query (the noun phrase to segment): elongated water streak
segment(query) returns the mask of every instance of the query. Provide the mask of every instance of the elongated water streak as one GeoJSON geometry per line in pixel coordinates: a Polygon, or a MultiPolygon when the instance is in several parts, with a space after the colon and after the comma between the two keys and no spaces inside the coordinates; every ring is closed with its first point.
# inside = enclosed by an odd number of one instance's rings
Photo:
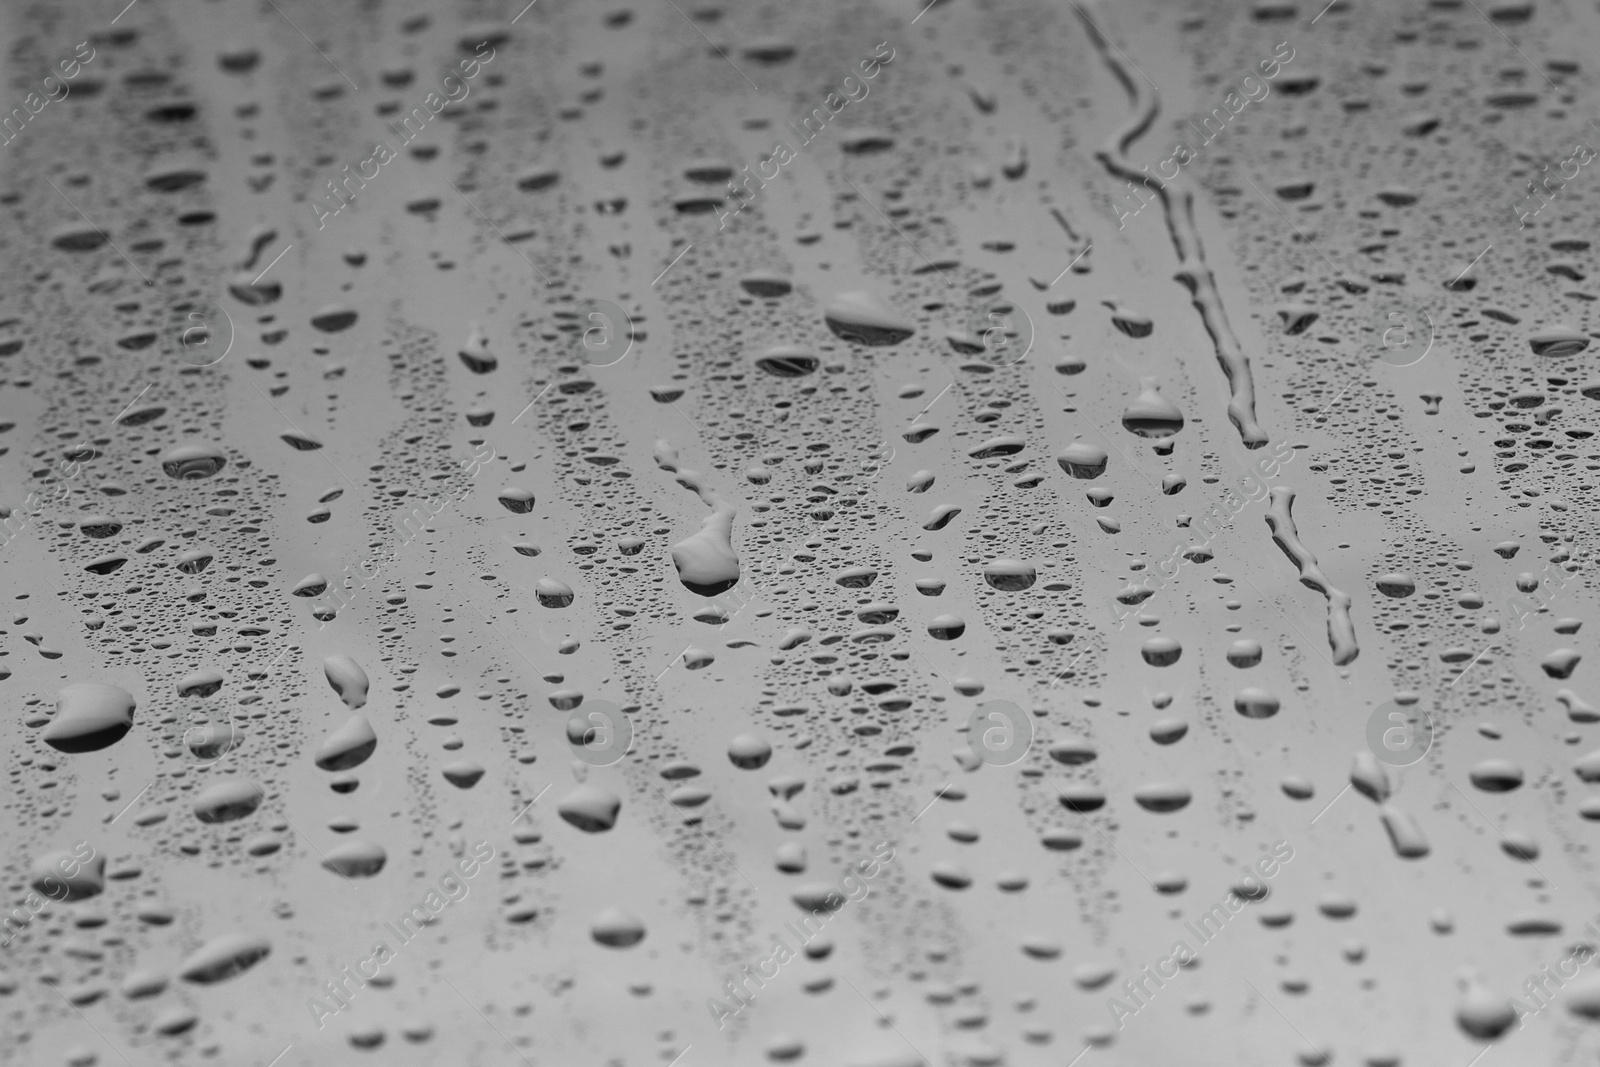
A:
{"type": "Polygon", "coordinates": [[[1101,56],[1130,96],[1135,112],[1095,155],[1113,176],[1151,188],[1160,200],[1179,264],[1175,278],[1189,290],[1193,304],[1213,342],[1215,353],[1231,388],[1228,415],[1248,449],[1264,447],[1270,439],[1256,421],[1254,386],[1250,364],[1231,328],[1212,273],[1206,261],[1194,219],[1192,191],[1184,189],[1175,205],[1162,180],[1133,167],[1126,159],[1127,147],[1151,128],[1160,109],[1157,91],[1134,77],[1124,56],[1104,35],[1080,5],[1073,5],[1101,56]]]}
{"type": "Polygon", "coordinates": [[[1328,635],[1335,665],[1342,666],[1351,662],[1360,654],[1350,613],[1352,597],[1331,585],[1321,570],[1315,557],[1301,541],[1291,513],[1295,492],[1287,487],[1274,487],[1271,492],[1271,502],[1266,518],[1274,540],[1299,570],[1301,583],[1323,594],[1328,603],[1328,635]]]}
{"type": "Polygon", "coordinates": [[[737,585],[741,574],[737,554],[732,544],[732,526],[738,507],[723,500],[705,485],[702,474],[679,467],[677,450],[668,441],[658,440],[655,449],[655,459],[660,469],[676,474],[678,483],[695,492],[705,504],[713,509],[698,532],[672,546],[670,554],[682,584],[691,591],[703,597],[713,597],[737,585]]]}

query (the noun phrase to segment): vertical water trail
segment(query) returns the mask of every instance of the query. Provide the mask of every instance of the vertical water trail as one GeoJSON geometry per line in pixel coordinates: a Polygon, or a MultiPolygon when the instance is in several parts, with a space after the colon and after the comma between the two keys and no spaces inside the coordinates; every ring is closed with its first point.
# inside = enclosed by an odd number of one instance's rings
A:
{"type": "Polygon", "coordinates": [[[1227,411],[1247,449],[1262,448],[1270,439],[1256,421],[1254,385],[1250,364],[1230,326],[1212,273],[1206,261],[1194,220],[1192,191],[1184,189],[1176,206],[1161,180],[1134,167],[1126,159],[1127,146],[1150,129],[1160,108],[1156,91],[1135,79],[1121,50],[1111,43],[1080,5],[1073,5],[1100,55],[1128,93],[1134,108],[1133,114],[1095,155],[1113,176],[1151,188],[1160,199],[1180,268],[1174,277],[1190,291],[1193,305],[1213,342],[1215,353],[1228,381],[1231,395],[1227,411]]]}
{"type": "Polygon", "coordinates": [[[1323,594],[1328,602],[1328,635],[1335,665],[1343,666],[1353,661],[1360,654],[1350,614],[1351,596],[1332,586],[1321,571],[1316,559],[1300,540],[1291,512],[1295,492],[1287,487],[1274,487],[1271,492],[1271,502],[1266,518],[1274,540],[1299,570],[1302,584],[1323,594]]]}
{"type": "Polygon", "coordinates": [[[658,468],[676,474],[678,483],[695,492],[705,504],[713,509],[698,532],[671,547],[671,556],[683,586],[702,597],[713,597],[736,586],[740,578],[739,560],[732,544],[732,525],[738,509],[714,494],[704,484],[702,476],[696,472],[679,468],[677,450],[666,440],[658,440],[654,453],[658,468]]]}

